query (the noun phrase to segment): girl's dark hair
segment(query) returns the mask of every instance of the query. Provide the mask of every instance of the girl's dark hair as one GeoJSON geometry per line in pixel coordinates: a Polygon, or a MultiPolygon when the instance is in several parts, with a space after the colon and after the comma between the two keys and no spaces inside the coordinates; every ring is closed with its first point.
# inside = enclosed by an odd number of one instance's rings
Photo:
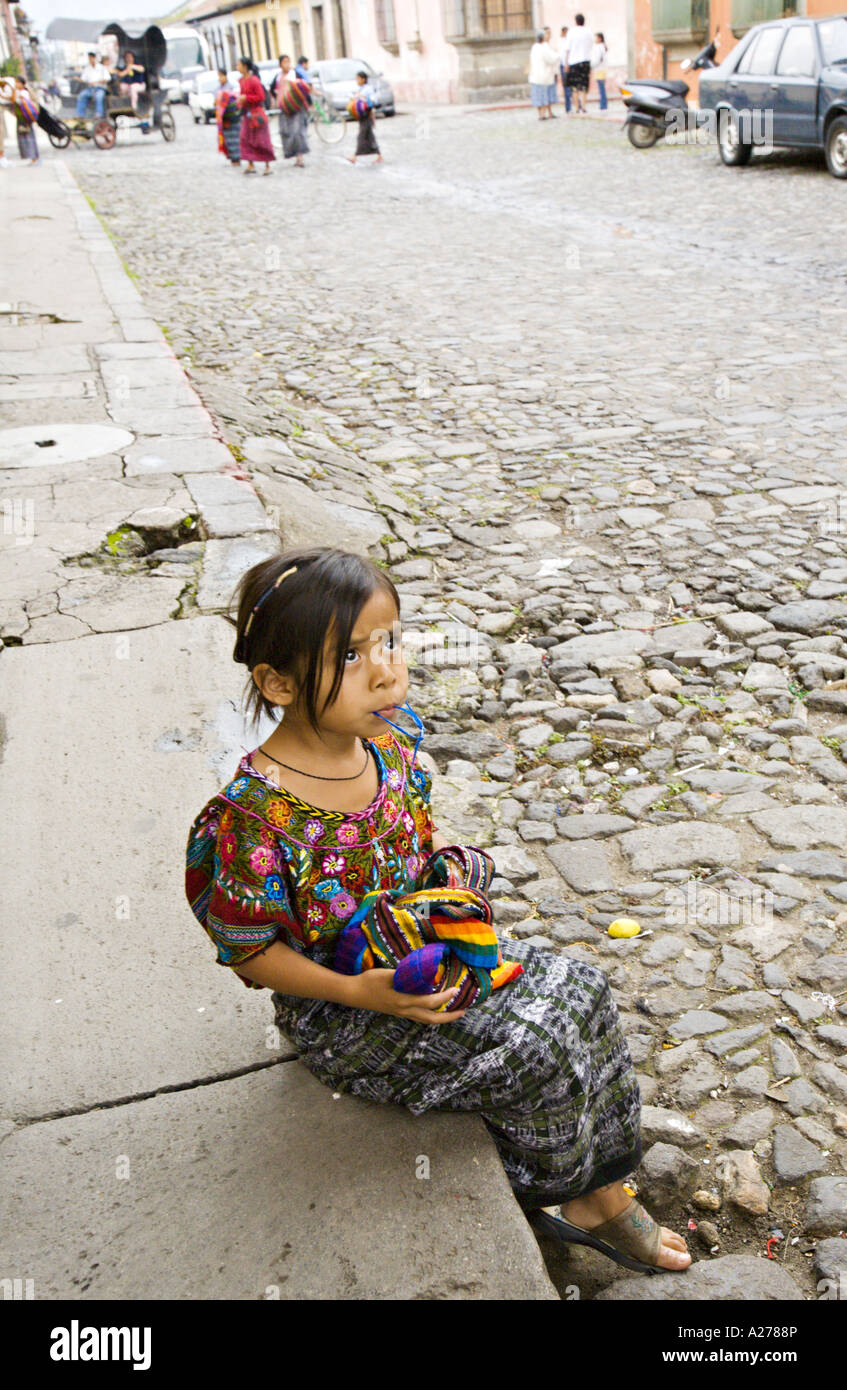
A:
{"type": "MultiPolygon", "coordinates": [[[[335,549],[318,547],[293,549],[256,564],[242,576],[232,600],[237,606],[237,618],[227,617],[238,633],[232,658],[252,670],[264,663],[280,674],[293,675],[298,681],[298,700],[312,727],[317,729],[320,715],[336,699],[343,677],[345,660],[352,632],[361,609],[378,588],[390,595],[399,609],[399,596],[393,582],[367,558],[335,549]],[[324,647],[328,634],[333,639],[334,679],[322,708],[318,709],[318,695],[324,667],[324,647]],[[275,586],[288,570],[296,570],[275,586]]],[[[246,707],[256,720],[262,713],[279,720],[279,708],[268,701],[251,678],[245,696],[246,707]]]]}
{"type": "Polygon", "coordinates": [[[605,44],[605,39],[604,35],[601,31],[597,31],[596,36],[600,43],[605,44]]]}

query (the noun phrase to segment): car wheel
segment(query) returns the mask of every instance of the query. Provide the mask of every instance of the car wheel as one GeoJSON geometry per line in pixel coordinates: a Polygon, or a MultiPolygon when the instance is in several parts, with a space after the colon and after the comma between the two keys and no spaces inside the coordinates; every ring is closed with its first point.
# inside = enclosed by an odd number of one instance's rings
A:
{"type": "Polygon", "coordinates": [[[201,117],[196,115],[194,117],[194,123],[196,124],[200,124],[201,122],[201,117]]]}
{"type": "Polygon", "coordinates": [[[847,117],[841,116],[833,120],[827,131],[825,139],[825,154],[829,172],[835,177],[841,179],[847,178],[847,117]]]}
{"type": "Polygon", "coordinates": [[[395,107],[393,106],[384,109],[384,113],[385,117],[394,117],[396,113],[395,107]]]}
{"type": "Polygon", "coordinates": [[[730,167],[741,167],[748,164],[752,155],[752,144],[741,141],[737,115],[724,107],[718,113],[718,145],[720,157],[723,163],[730,167]]]}

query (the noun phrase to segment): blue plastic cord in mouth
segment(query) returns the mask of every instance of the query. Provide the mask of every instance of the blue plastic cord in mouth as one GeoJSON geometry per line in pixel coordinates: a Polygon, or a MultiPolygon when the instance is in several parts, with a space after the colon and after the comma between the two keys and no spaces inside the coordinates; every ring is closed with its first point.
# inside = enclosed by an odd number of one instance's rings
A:
{"type": "MultiPolygon", "coordinates": [[[[407,703],[395,708],[407,715],[414,723],[418,731],[415,740],[412,758],[412,765],[416,761],[419,746],[425,734],[425,728],[423,722],[410,705],[407,703]]],[[[409,738],[409,733],[400,726],[377,712],[377,716],[398,732],[409,738]]]]}

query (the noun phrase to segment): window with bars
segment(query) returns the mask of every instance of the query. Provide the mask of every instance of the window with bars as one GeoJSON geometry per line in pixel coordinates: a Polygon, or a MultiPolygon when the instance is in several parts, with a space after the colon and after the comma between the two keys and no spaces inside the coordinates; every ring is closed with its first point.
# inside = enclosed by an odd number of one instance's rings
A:
{"type": "Polygon", "coordinates": [[[377,38],[381,46],[397,45],[396,23],[393,0],[375,0],[374,6],[377,38]]]}
{"type": "Polygon", "coordinates": [[[532,28],[533,21],[531,0],[480,0],[480,18],[484,34],[505,34],[532,28]]]}

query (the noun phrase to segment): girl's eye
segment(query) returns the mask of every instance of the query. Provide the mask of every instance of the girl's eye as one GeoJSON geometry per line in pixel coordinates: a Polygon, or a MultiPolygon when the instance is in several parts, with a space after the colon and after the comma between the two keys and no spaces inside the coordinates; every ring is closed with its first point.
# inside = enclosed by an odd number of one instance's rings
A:
{"type": "Polygon", "coordinates": [[[350,664],[359,659],[359,653],[354,649],[352,648],[347,651],[345,658],[345,663],[350,664]]]}

